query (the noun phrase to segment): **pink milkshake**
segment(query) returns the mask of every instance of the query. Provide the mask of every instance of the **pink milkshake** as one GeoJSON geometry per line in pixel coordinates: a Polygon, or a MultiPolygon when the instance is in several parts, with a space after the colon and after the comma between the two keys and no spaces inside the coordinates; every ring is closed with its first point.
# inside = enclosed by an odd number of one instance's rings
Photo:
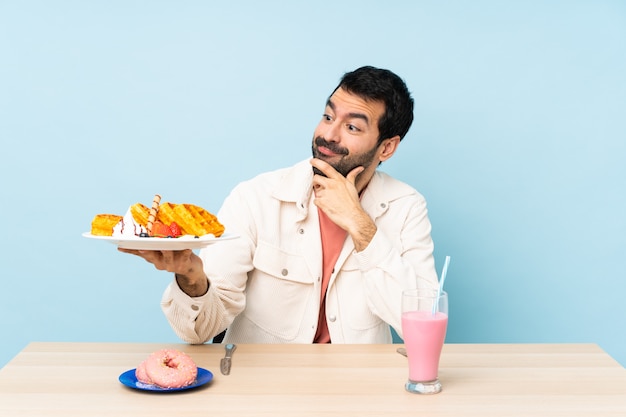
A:
{"type": "Polygon", "coordinates": [[[445,339],[448,320],[448,315],[443,312],[437,312],[433,314],[432,311],[406,311],[402,313],[402,327],[405,346],[407,351],[409,366],[409,380],[415,382],[428,382],[437,380],[440,355],[445,339]]]}

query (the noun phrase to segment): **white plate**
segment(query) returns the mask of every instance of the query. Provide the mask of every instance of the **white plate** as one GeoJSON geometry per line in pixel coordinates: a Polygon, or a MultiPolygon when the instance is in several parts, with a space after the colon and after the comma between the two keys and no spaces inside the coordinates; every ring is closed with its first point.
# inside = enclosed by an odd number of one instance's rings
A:
{"type": "Polygon", "coordinates": [[[175,238],[141,237],[134,236],[130,237],[97,236],[87,232],[81,235],[87,238],[106,241],[116,245],[121,248],[139,250],[174,250],[197,249],[203,248],[215,243],[238,238],[236,235],[225,233],[218,238],[211,235],[205,235],[200,237],[186,236],[175,238]]]}

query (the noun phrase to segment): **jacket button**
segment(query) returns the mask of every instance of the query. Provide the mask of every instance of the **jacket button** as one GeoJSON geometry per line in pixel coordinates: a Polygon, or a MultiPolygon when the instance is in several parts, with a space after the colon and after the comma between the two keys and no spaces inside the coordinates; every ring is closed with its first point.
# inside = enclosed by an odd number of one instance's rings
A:
{"type": "Polygon", "coordinates": [[[281,273],[283,276],[287,276],[288,274],[288,270],[286,269],[282,269],[281,273]]]}
{"type": "Polygon", "coordinates": [[[385,207],[386,209],[386,204],[385,203],[381,203],[380,206],[380,207],[384,209],[385,207]]]}
{"type": "Polygon", "coordinates": [[[330,322],[335,322],[336,320],[336,316],[334,315],[330,315],[328,318],[330,322]]]}
{"type": "Polygon", "coordinates": [[[299,229],[298,230],[299,235],[300,234],[304,234],[304,230],[305,229],[301,228],[299,229]]]}
{"type": "Polygon", "coordinates": [[[198,311],[199,309],[200,308],[196,305],[191,305],[191,309],[195,311],[198,311]]]}

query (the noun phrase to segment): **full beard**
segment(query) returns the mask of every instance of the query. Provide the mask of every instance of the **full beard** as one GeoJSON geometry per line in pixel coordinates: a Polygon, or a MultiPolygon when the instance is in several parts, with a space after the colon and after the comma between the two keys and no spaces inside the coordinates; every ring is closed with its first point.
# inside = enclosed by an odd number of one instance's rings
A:
{"type": "MultiPolygon", "coordinates": [[[[312,152],[313,157],[323,160],[328,163],[338,172],[345,177],[355,168],[361,166],[367,169],[374,161],[378,146],[374,146],[371,150],[361,154],[350,155],[348,149],[340,146],[333,142],[327,142],[323,137],[317,137],[313,139],[312,152]],[[334,153],[340,156],[339,161],[331,162],[331,158],[321,153],[318,149],[321,146],[325,147],[334,153]]],[[[313,173],[319,175],[327,177],[326,175],[318,169],[313,167],[313,173]]]]}

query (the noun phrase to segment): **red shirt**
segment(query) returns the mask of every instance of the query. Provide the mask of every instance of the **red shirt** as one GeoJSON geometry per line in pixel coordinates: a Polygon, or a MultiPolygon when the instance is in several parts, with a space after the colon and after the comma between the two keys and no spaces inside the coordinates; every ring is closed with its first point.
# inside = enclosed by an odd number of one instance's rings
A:
{"type": "Polygon", "coordinates": [[[323,211],[318,208],[323,258],[323,263],[320,308],[317,331],[314,339],[314,343],[331,343],[330,336],[326,320],[325,303],[325,297],[329,281],[342,248],[347,234],[345,230],[339,227],[328,218],[323,211]]]}

